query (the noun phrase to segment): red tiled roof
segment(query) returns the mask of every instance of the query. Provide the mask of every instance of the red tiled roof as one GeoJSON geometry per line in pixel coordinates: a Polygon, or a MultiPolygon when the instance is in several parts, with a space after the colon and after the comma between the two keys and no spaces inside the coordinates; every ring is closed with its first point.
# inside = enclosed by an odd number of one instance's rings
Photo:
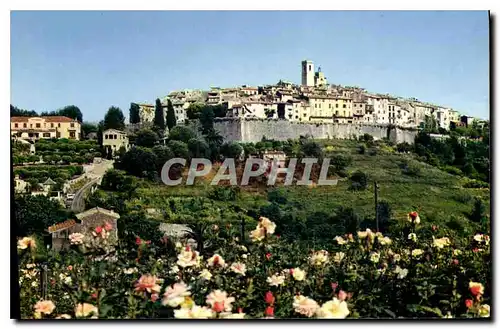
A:
{"type": "Polygon", "coordinates": [[[20,117],[14,116],[16,117],[11,117],[11,122],[28,122],[29,117],[20,117]]]}
{"type": "Polygon", "coordinates": [[[43,116],[41,117],[11,117],[11,122],[27,122],[31,118],[39,118],[43,119],[47,122],[75,122],[76,120],[63,116],[43,116]]]}
{"type": "Polygon", "coordinates": [[[46,122],[72,122],[77,121],[68,117],[62,116],[43,116],[42,118],[46,120],[46,122]]]}
{"type": "Polygon", "coordinates": [[[53,233],[60,230],[69,228],[76,224],[76,221],[73,219],[71,219],[64,222],[58,223],[51,226],[47,229],[49,233],[53,233]]]}

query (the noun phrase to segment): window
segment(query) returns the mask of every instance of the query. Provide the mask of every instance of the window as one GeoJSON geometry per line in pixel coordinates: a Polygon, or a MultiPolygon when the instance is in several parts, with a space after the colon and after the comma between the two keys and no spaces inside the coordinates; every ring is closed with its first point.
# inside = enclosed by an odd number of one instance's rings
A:
{"type": "Polygon", "coordinates": [[[309,71],[311,71],[311,65],[309,65],[309,71]]]}
{"type": "Polygon", "coordinates": [[[346,108],[346,104],[343,104],[343,108],[346,108]]]}
{"type": "Polygon", "coordinates": [[[18,128],[18,124],[16,122],[14,126],[16,127],[14,128],[18,128]]]}
{"type": "Polygon", "coordinates": [[[30,128],[34,127],[33,126],[33,124],[30,124],[30,128]]]}
{"type": "Polygon", "coordinates": [[[315,108],[317,108],[317,104],[315,104],[315,108]]]}
{"type": "Polygon", "coordinates": [[[59,122],[58,125],[59,129],[61,126],[61,124],[59,122]]]}
{"type": "Polygon", "coordinates": [[[343,111],[343,114],[345,118],[346,116],[346,111],[343,111]]]}
{"type": "Polygon", "coordinates": [[[305,118],[307,114],[305,113],[303,115],[305,118]]]}
{"type": "Polygon", "coordinates": [[[74,122],[70,123],[70,127],[73,128],[74,127],[74,123],[72,123],[74,122]]]}
{"type": "Polygon", "coordinates": [[[53,122],[52,124],[51,122],[51,128],[55,127],[54,126],[53,122]]]}
{"type": "Polygon", "coordinates": [[[114,138],[115,139],[117,139],[117,135],[115,133],[114,138]]]}
{"type": "Polygon", "coordinates": [[[43,137],[48,138],[50,138],[50,133],[43,133],[43,137]]]}
{"type": "Polygon", "coordinates": [[[339,104],[337,102],[336,107],[336,108],[340,107],[338,106],[339,104]]]}
{"type": "Polygon", "coordinates": [[[331,108],[331,104],[329,104],[329,108],[331,108]]]}
{"type": "Polygon", "coordinates": [[[36,128],[41,128],[41,124],[40,123],[36,123],[36,128]]]}
{"type": "Polygon", "coordinates": [[[71,132],[70,133],[70,138],[75,138],[75,132],[73,131],[71,132]]]}

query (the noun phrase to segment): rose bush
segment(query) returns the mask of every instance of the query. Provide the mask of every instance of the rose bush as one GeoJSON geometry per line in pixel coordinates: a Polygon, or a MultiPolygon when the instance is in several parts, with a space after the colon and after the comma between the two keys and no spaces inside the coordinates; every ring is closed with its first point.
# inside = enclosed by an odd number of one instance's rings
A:
{"type": "Polygon", "coordinates": [[[26,238],[19,241],[20,266],[21,310],[22,318],[105,318],[120,319],[153,318],[244,319],[251,318],[448,318],[490,317],[491,267],[489,232],[479,232],[467,239],[447,237],[447,232],[436,227],[430,236],[420,230],[420,219],[417,213],[410,212],[403,231],[385,235],[368,229],[331,238],[331,243],[319,249],[308,249],[299,242],[293,244],[285,243],[275,234],[276,224],[268,218],[261,218],[255,230],[248,232],[244,243],[234,227],[212,229],[209,239],[217,240],[218,250],[201,253],[185,243],[168,243],[160,250],[152,243],[143,242],[139,236],[135,250],[118,242],[116,246],[109,241],[108,227],[100,227],[91,234],[70,236],[71,248],[60,253],[48,252],[43,262],[49,267],[47,272],[43,271],[39,259],[35,256],[37,244],[26,238]],[[219,234],[230,237],[220,241],[219,234]]]}

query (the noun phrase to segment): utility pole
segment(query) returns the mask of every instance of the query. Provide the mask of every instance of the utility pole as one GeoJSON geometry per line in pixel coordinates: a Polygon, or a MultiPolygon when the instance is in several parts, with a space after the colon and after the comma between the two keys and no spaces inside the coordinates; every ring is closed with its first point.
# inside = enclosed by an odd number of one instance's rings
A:
{"type": "Polygon", "coordinates": [[[378,186],[376,180],[374,183],[374,192],[375,206],[375,210],[376,228],[377,233],[379,230],[379,224],[378,207],[378,186]]]}

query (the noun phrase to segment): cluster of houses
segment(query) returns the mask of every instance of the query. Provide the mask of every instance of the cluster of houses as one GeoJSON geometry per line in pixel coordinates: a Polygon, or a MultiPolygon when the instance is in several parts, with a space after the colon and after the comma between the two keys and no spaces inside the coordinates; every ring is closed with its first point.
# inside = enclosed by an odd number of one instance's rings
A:
{"type": "MultiPolygon", "coordinates": [[[[254,87],[244,85],[240,87],[228,88],[212,87],[209,91],[193,90],[173,91],[161,100],[166,115],[168,101],[171,101],[178,124],[185,123],[188,108],[194,104],[209,105],[222,105],[226,110],[226,117],[243,118],[270,118],[283,119],[295,122],[322,123],[369,124],[391,124],[403,127],[421,127],[425,122],[426,117],[434,117],[438,126],[447,130],[454,126],[467,126],[476,121],[482,125],[482,121],[469,116],[461,116],[459,112],[450,108],[420,101],[414,98],[408,99],[385,94],[369,93],[364,88],[328,84],[327,79],[319,67],[316,72],[313,61],[304,60],[302,64],[302,83],[298,85],[285,81],[280,80],[277,84],[254,87]]],[[[139,103],[141,124],[153,122],[155,113],[155,104],[139,103]]]]}

